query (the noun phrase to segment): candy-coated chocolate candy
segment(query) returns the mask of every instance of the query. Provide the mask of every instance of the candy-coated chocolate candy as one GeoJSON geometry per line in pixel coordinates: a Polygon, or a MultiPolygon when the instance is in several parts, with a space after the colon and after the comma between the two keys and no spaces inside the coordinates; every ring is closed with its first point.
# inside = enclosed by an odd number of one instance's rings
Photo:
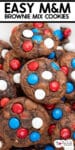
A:
{"type": "Polygon", "coordinates": [[[3,107],[5,107],[8,103],[10,100],[9,98],[5,97],[6,98],[2,98],[0,102],[0,106],[3,107]]]}
{"type": "Polygon", "coordinates": [[[65,75],[68,75],[68,72],[69,70],[67,66],[62,66],[61,69],[63,71],[65,75]]]}
{"type": "Polygon", "coordinates": [[[54,59],[56,57],[56,53],[54,51],[52,52],[48,55],[48,59],[54,59]]]}
{"type": "Polygon", "coordinates": [[[55,124],[51,124],[49,127],[48,132],[50,135],[54,133],[53,132],[56,127],[56,125],[55,124]]]}
{"type": "Polygon", "coordinates": [[[42,89],[37,89],[35,92],[35,98],[38,100],[43,100],[45,98],[46,94],[44,90],[42,89]]]}
{"type": "Polygon", "coordinates": [[[75,59],[74,57],[71,61],[71,64],[72,68],[75,68],[75,59]]]}
{"type": "Polygon", "coordinates": [[[57,92],[59,90],[60,86],[60,85],[58,81],[52,81],[51,83],[50,81],[49,87],[52,92],[57,92]]]}
{"type": "Polygon", "coordinates": [[[43,125],[43,121],[40,117],[36,117],[32,119],[32,127],[36,129],[40,129],[43,125]]]}
{"type": "Polygon", "coordinates": [[[58,70],[56,71],[60,70],[59,64],[58,66],[55,62],[51,62],[50,65],[53,69],[58,70]]]}
{"type": "Polygon", "coordinates": [[[72,134],[72,137],[75,141],[75,130],[72,134]]]}
{"type": "Polygon", "coordinates": [[[48,80],[52,79],[53,75],[52,72],[48,71],[44,71],[44,73],[43,71],[41,75],[43,79],[48,80]]]}
{"type": "Polygon", "coordinates": [[[23,51],[28,52],[32,50],[33,50],[33,44],[31,40],[28,40],[24,41],[24,42],[22,46],[23,50],[23,51]]]}
{"type": "Polygon", "coordinates": [[[69,82],[67,82],[66,85],[66,93],[69,94],[73,92],[74,91],[74,87],[73,83],[69,82]]]}
{"type": "Polygon", "coordinates": [[[39,30],[35,28],[33,28],[32,31],[34,34],[39,33],[39,30]]]}
{"type": "Polygon", "coordinates": [[[49,144],[50,145],[46,145],[44,149],[45,150],[55,150],[54,146],[49,144]]]}
{"type": "Polygon", "coordinates": [[[3,68],[3,65],[1,63],[0,65],[0,70],[4,69],[3,68]]]}
{"type": "Polygon", "coordinates": [[[1,53],[2,58],[5,58],[5,55],[10,51],[7,49],[3,49],[1,53]]]}
{"type": "Polygon", "coordinates": [[[18,118],[14,117],[13,117],[9,119],[8,124],[11,129],[15,130],[19,128],[20,126],[20,122],[18,118]]]}
{"type": "Polygon", "coordinates": [[[53,109],[51,114],[53,119],[58,120],[59,120],[63,117],[63,113],[62,109],[58,108],[55,108],[53,109]]]}
{"type": "Polygon", "coordinates": [[[19,84],[20,82],[20,73],[16,73],[13,75],[13,79],[14,83],[19,84]]]}
{"type": "Polygon", "coordinates": [[[19,128],[17,131],[17,137],[23,139],[27,137],[29,133],[28,129],[23,128],[19,128]]]}
{"type": "Polygon", "coordinates": [[[33,73],[32,73],[28,75],[27,80],[28,84],[33,85],[37,84],[39,82],[39,78],[37,74],[33,73]]]}
{"type": "Polygon", "coordinates": [[[33,26],[36,28],[42,28],[44,25],[44,23],[33,23],[33,26]]]}
{"type": "Polygon", "coordinates": [[[50,29],[45,29],[44,32],[45,35],[48,35],[50,33],[50,29]]]}
{"type": "Polygon", "coordinates": [[[32,38],[32,40],[39,44],[40,43],[42,42],[43,38],[42,36],[38,34],[39,35],[34,35],[32,38]]]}
{"type": "Polygon", "coordinates": [[[64,36],[63,37],[63,32],[60,30],[58,29],[53,32],[53,33],[59,40],[63,40],[64,36]]]}
{"type": "Polygon", "coordinates": [[[50,38],[46,38],[44,41],[44,45],[49,49],[53,48],[54,44],[54,40],[50,38]]]}
{"type": "Polygon", "coordinates": [[[70,43],[68,43],[64,45],[64,49],[69,52],[75,52],[75,47],[74,43],[68,42],[70,43]]]}
{"type": "Polygon", "coordinates": [[[71,29],[70,28],[66,28],[63,33],[65,38],[69,37],[71,34],[71,29]]]}
{"type": "Polygon", "coordinates": [[[33,61],[28,64],[28,68],[30,71],[34,71],[38,69],[39,65],[39,63],[35,61],[33,61]]]}
{"type": "Polygon", "coordinates": [[[31,142],[36,142],[40,140],[41,136],[39,132],[33,131],[34,132],[30,133],[29,138],[31,142]]]}
{"type": "Polygon", "coordinates": [[[20,103],[14,103],[12,107],[12,111],[17,114],[18,114],[22,113],[24,109],[22,104],[20,103]]]}
{"type": "Polygon", "coordinates": [[[11,69],[15,71],[19,69],[20,69],[21,65],[20,61],[17,59],[12,59],[9,64],[11,69]]]}
{"type": "Polygon", "coordinates": [[[56,104],[45,104],[44,107],[49,110],[50,110],[54,109],[55,105],[56,104]]]}
{"type": "Polygon", "coordinates": [[[22,35],[23,33],[23,36],[27,38],[31,38],[33,35],[33,34],[32,30],[28,29],[24,29],[26,30],[23,30],[22,35]]]}
{"type": "Polygon", "coordinates": [[[66,128],[62,128],[64,129],[61,129],[60,133],[60,137],[63,139],[69,139],[71,137],[71,133],[70,129],[66,128]]]}
{"type": "Polygon", "coordinates": [[[7,85],[8,86],[6,81],[4,80],[0,80],[0,89],[1,91],[5,91],[7,89],[7,85]]]}

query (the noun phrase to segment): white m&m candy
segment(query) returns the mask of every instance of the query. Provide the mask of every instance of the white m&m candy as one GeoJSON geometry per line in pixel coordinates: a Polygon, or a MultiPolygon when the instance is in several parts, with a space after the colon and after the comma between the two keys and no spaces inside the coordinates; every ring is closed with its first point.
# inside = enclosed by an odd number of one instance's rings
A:
{"type": "Polygon", "coordinates": [[[0,142],[0,148],[4,147],[3,146],[3,142],[1,140],[0,142]]]}
{"type": "Polygon", "coordinates": [[[23,35],[23,36],[27,38],[31,38],[33,36],[33,32],[31,30],[27,29],[25,31],[24,29],[22,33],[23,35]]]}
{"type": "Polygon", "coordinates": [[[41,74],[42,78],[43,78],[47,80],[48,80],[52,79],[52,75],[53,77],[52,72],[48,71],[46,71],[42,72],[42,76],[41,74]]]}
{"type": "Polygon", "coordinates": [[[5,58],[5,56],[9,50],[5,49],[3,49],[1,53],[2,58],[5,58]]]}
{"type": "Polygon", "coordinates": [[[71,52],[69,51],[75,52],[75,45],[72,43],[68,43],[64,45],[64,48],[65,50],[71,52]]]}
{"type": "Polygon", "coordinates": [[[0,90],[3,91],[7,89],[7,82],[4,80],[0,80],[0,90]]]}
{"type": "Polygon", "coordinates": [[[54,40],[50,38],[46,38],[44,41],[44,44],[48,49],[53,48],[54,44],[54,40]]]}
{"type": "Polygon", "coordinates": [[[45,98],[46,94],[44,90],[42,89],[37,89],[35,92],[35,98],[38,100],[43,100],[45,98]]]}
{"type": "Polygon", "coordinates": [[[74,81],[75,79],[75,71],[72,71],[71,73],[71,77],[74,81]]]}
{"type": "Polygon", "coordinates": [[[20,83],[20,73],[17,73],[13,75],[13,81],[18,84],[20,83]]]}
{"type": "Polygon", "coordinates": [[[32,123],[32,127],[36,129],[40,129],[43,125],[43,120],[39,117],[35,117],[34,119],[33,117],[32,123]]]}

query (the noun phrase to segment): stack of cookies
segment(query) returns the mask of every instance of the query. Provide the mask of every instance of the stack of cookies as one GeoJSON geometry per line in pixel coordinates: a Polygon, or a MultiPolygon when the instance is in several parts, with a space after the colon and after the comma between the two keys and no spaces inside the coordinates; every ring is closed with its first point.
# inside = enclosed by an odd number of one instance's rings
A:
{"type": "Polygon", "coordinates": [[[75,97],[75,50],[73,45],[69,41],[69,37],[71,33],[71,29],[67,28],[61,28],[53,31],[53,29],[49,27],[46,23],[24,23],[17,26],[13,29],[10,38],[11,45],[6,42],[0,40],[0,150],[64,150],[64,148],[60,142],[56,149],[56,140],[65,140],[72,139],[75,144],[75,101],[74,103],[75,97]]]}

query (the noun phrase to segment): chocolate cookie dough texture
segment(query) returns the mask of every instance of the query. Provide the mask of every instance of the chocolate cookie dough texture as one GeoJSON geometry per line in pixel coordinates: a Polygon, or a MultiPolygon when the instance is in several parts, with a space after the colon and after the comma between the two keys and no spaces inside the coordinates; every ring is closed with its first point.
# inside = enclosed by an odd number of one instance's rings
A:
{"type": "Polygon", "coordinates": [[[60,98],[62,98],[64,96],[66,88],[66,78],[65,74],[61,70],[58,64],[53,61],[50,60],[46,58],[37,58],[36,60],[34,59],[30,61],[27,62],[22,69],[21,76],[21,85],[23,90],[26,95],[34,101],[38,103],[46,104],[47,103],[56,103],[60,102],[60,98]]]}
{"type": "Polygon", "coordinates": [[[10,102],[9,103],[4,109],[1,115],[0,120],[0,129],[2,132],[4,139],[6,143],[10,143],[11,147],[13,146],[18,147],[26,147],[37,144],[49,143],[50,142],[50,138],[48,142],[46,135],[45,137],[48,127],[50,123],[50,116],[49,118],[48,114],[45,109],[41,106],[33,102],[29,99],[24,97],[20,97],[15,99],[15,98],[10,102]]]}
{"type": "Polygon", "coordinates": [[[0,70],[4,69],[3,68],[3,66],[5,58],[6,53],[7,53],[11,50],[11,46],[9,45],[10,44],[2,40],[0,40],[0,70]]]}
{"type": "Polygon", "coordinates": [[[46,56],[52,52],[57,47],[59,42],[57,38],[53,34],[53,30],[50,28],[49,28],[47,24],[43,23],[23,23],[25,24],[18,25],[13,31],[11,35],[10,40],[12,44],[12,46],[14,49],[18,54],[20,56],[24,58],[29,59],[37,58],[42,56],[46,56]]]}

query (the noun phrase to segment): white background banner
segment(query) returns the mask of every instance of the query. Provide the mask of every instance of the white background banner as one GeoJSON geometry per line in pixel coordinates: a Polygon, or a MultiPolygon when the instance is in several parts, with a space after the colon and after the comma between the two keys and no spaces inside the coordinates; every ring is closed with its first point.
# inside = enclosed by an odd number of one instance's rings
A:
{"type": "Polygon", "coordinates": [[[57,22],[73,22],[71,21],[75,22],[75,2],[53,2],[55,1],[51,2],[27,2],[23,1],[19,2],[13,1],[15,2],[6,1],[8,2],[0,2],[0,23],[1,21],[4,22],[20,22],[29,21],[27,22],[35,21],[39,21],[54,22],[52,21],[57,22]]]}

